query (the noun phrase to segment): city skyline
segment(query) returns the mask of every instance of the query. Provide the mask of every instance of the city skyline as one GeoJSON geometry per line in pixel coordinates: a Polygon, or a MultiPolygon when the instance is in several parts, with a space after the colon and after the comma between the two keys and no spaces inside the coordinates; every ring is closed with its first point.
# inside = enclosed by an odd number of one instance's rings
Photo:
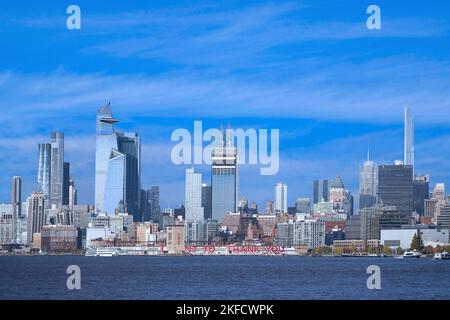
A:
{"type": "MultiPolygon", "coordinates": [[[[176,167],[170,164],[170,133],[177,128],[192,128],[193,120],[203,120],[205,128],[215,128],[231,123],[233,127],[280,128],[280,173],[272,177],[260,177],[256,167],[240,166],[240,193],[264,208],[266,200],[273,199],[273,186],[280,181],[289,186],[288,204],[292,206],[297,197],[312,197],[312,181],[341,176],[352,194],[358,194],[359,168],[364,161],[367,148],[371,149],[373,162],[388,164],[403,157],[403,109],[408,105],[413,112],[415,128],[415,174],[430,174],[430,185],[440,182],[450,184],[450,151],[443,147],[450,138],[446,126],[450,100],[447,93],[449,60],[440,53],[449,51],[449,26],[444,15],[450,4],[442,3],[442,10],[433,10],[424,4],[378,2],[383,9],[383,27],[377,35],[365,28],[366,4],[327,3],[328,18],[323,16],[324,7],[308,0],[304,4],[290,3],[203,4],[192,7],[179,4],[172,10],[161,3],[138,7],[125,3],[107,7],[87,2],[80,3],[83,14],[83,27],[78,33],[67,30],[60,15],[67,8],[61,4],[32,4],[30,12],[24,13],[19,5],[12,4],[4,8],[1,23],[11,49],[1,52],[0,80],[1,114],[5,124],[1,129],[0,149],[4,155],[0,180],[0,201],[9,202],[9,181],[14,174],[22,177],[24,194],[29,194],[35,189],[37,153],[37,144],[47,140],[51,131],[65,132],[65,160],[71,163],[71,173],[79,191],[79,203],[94,203],[95,133],[92,124],[98,107],[111,100],[123,131],[139,132],[142,142],[142,187],[159,185],[161,189],[161,207],[177,207],[184,199],[184,166],[176,167]],[[30,58],[23,55],[21,47],[25,41],[30,58]],[[261,39],[248,45],[247,38],[261,39]]],[[[195,167],[209,181],[209,167],[195,167]]]]}

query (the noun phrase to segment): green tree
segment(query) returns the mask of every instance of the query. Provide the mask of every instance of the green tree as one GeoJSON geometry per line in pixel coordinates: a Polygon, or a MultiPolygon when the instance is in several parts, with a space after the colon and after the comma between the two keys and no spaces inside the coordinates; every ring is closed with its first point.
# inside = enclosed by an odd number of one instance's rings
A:
{"type": "Polygon", "coordinates": [[[383,246],[382,252],[384,253],[382,254],[388,255],[392,254],[392,251],[389,246],[383,246]]]}
{"type": "Polygon", "coordinates": [[[424,247],[424,245],[421,237],[420,232],[418,232],[414,234],[412,241],[410,246],[412,250],[416,250],[419,251],[423,249],[424,247]]]}

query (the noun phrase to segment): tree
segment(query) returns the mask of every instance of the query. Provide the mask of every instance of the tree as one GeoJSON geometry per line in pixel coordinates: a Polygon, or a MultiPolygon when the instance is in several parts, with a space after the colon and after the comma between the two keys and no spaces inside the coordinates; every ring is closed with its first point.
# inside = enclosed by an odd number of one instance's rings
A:
{"type": "Polygon", "coordinates": [[[388,255],[392,254],[392,251],[389,246],[383,246],[382,252],[384,253],[382,254],[388,255]]]}
{"type": "Polygon", "coordinates": [[[423,249],[424,247],[424,245],[420,235],[420,232],[418,232],[414,234],[410,247],[411,247],[411,250],[415,250],[419,251],[423,249]]]}

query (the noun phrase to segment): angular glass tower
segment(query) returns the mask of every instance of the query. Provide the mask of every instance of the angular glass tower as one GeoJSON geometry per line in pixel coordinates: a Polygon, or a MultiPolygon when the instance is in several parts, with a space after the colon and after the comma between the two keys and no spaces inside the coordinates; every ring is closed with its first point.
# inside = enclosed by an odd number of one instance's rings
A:
{"type": "Polygon", "coordinates": [[[141,149],[139,136],[135,133],[129,133],[123,134],[114,131],[114,124],[120,122],[112,117],[111,105],[109,104],[100,108],[97,113],[97,118],[96,127],[97,131],[96,140],[96,163],[95,198],[96,210],[99,212],[105,212],[110,215],[114,215],[117,208],[119,208],[119,203],[123,203],[128,213],[133,215],[135,221],[143,221],[139,210],[140,188],[140,169],[141,149]]]}
{"type": "Polygon", "coordinates": [[[37,192],[43,193],[45,198],[46,202],[49,203],[50,197],[50,189],[51,167],[51,144],[46,143],[44,144],[39,144],[39,160],[38,167],[37,188],[37,192]]]}
{"type": "Polygon", "coordinates": [[[230,212],[237,212],[238,196],[238,184],[237,148],[233,146],[232,137],[228,130],[228,132],[223,134],[223,139],[222,144],[212,150],[212,173],[211,177],[212,197],[212,218],[222,222],[225,215],[230,212]]]}

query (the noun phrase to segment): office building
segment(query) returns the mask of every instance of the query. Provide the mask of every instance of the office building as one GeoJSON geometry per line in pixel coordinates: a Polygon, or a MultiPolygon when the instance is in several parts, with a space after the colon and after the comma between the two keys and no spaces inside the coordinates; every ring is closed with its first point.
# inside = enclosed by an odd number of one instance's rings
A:
{"type": "Polygon", "coordinates": [[[201,206],[203,207],[204,211],[204,219],[212,219],[212,190],[211,186],[207,186],[206,184],[202,184],[202,201],[201,206]]]}
{"type": "Polygon", "coordinates": [[[13,210],[13,204],[0,204],[0,245],[3,245],[15,243],[15,222],[13,210]]]}
{"type": "Polygon", "coordinates": [[[313,192],[313,202],[314,204],[318,203],[322,201],[327,202],[329,201],[329,184],[328,180],[316,180],[314,181],[313,192]]]}
{"type": "Polygon", "coordinates": [[[380,165],[378,171],[378,200],[381,205],[386,206],[395,206],[399,212],[411,215],[413,211],[413,169],[411,165],[404,165],[397,162],[395,165],[380,165]]]}
{"type": "Polygon", "coordinates": [[[185,220],[190,221],[199,221],[204,219],[204,211],[202,205],[202,177],[201,173],[195,173],[193,168],[189,168],[191,169],[186,169],[185,182],[185,220]]]}
{"type": "Polygon", "coordinates": [[[52,146],[48,142],[43,144],[39,144],[38,168],[37,187],[37,192],[40,192],[44,194],[47,205],[50,203],[50,190],[51,180],[50,182],[51,174],[51,158],[52,146]]]}
{"type": "Polygon", "coordinates": [[[343,201],[345,198],[345,187],[342,180],[340,176],[337,176],[335,180],[331,183],[329,191],[329,201],[334,203],[338,203],[343,201]]]}
{"type": "Polygon", "coordinates": [[[287,213],[287,185],[282,183],[277,183],[275,187],[275,211],[278,212],[287,213]]]}
{"type": "Polygon", "coordinates": [[[407,166],[411,166],[413,171],[414,165],[414,126],[412,118],[412,116],[410,108],[406,107],[404,112],[404,165],[407,166]]]}
{"type": "Polygon", "coordinates": [[[140,203],[140,199],[141,146],[139,136],[135,133],[121,133],[115,132],[114,125],[120,122],[112,117],[111,105],[109,104],[100,108],[97,113],[97,118],[96,127],[97,131],[96,140],[96,161],[95,192],[96,210],[99,212],[105,212],[110,215],[114,215],[119,208],[119,203],[123,202],[127,212],[134,216],[135,221],[143,221],[139,207],[140,203]]]}
{"type": "Polygon", "coordinates": [[[311,202],[310,198],[297,198],[296,203],[296,213],[303,213],[307,214],[311,213],[311,202]]]}
{"type": "Polygon", "coordinates": [[[294,223],[291,219],[291,221],[281,223],[277,223],[276,228],[276,235],[274,241],[277,245],[285,247],[292,247],[294,244],[294,223]]]}
{"type": "Polygon", "coordinates": [[[219,226],[217,220],[203,220],[199,221],[185,221],[185,241],[186,245],[194,245],[196,246],[211,245],[215,236],[216,236],[219,230],[219,226]]]}
{"type": "Polygon", "coordinates": [[[22,216],[22,181],[21,177],[15,176],[12,178],[11,193],[11,201],[13,212],[14,217],[17,218],[22,216]]]}
{"type": "Polygon", "coordinates": [[[61,208],[63,204],[63,198],[64,176],[64,133],[60,132],[53,132],[51,135],[51,162],[50,185],[50,206],[54,206],[57,208],[61,208]]]}
{"type": "Polygon", "coordinates": [[[53,225],[43,226],[41,233],[41,250],[44,252],[71,252],[76,249],[80,247],[80,245],[77,228],[71,226],[53,225]]]}
{"type": "Polygon", "coordinates": [[[367,162],[366,160],[360,170],[359,181],[359,192],[360,196],[359,201],[359,208],[366,208],[374,206],[376,202],[378,183],[378,168],[374,162],[370,160],[370,156],[368,151],[367,162]]]}
{"type": "Polygon", "coordinates": [[[185,250],[185,228],[183,224],[178,224],[180,225],[169,225],[167,228],[167,249],[168,253],[172,254],[181,253],[185,250]]]}
{"type": "Polygon", "coordinates": [[[148,190],[147,191],[147,196],[149,215],[149,220],[157,222],[160,220],[161,209],[160,206],[160,195],[159,186],[153,186],[148,190]]]}
{"type": "Polygon", "coordinates": [[[293,238],[293,246],[300,246],[305,245],[308,249],[312,249],[324,246],[325,244],[325,223],[320,221],[308,220],[303,221],[297,221],[294,223],[293,238]]]}
{"type": "Polygon", "coordinates": [[[70,197],[70,185],[71,181],[70,174],[70,163],[68,162],[64,162],[63,167],[63,199],[62,204],[66,206],[69,205],[70,197]]]}
{"type": "Polygon", "coordinates": [[[69,194],[68,203],[69,207],[73,208],[75,206],[78,204],[78,192],[76,188],[75,189],[75,184],[73,180],[71,179],[69,179],[69,188],[68,192],[69,194]]]}
{"type": "Polygon", "coordinates": [[[438,202],[445,201],[445,184],[443,183],[437,183],[434,188],[432,192],[432,198],[437,200],[438,202]]]}
{"type": "Polygon", "coordinates": [[[415,176],[413,184],[413,211],[417,212],[420,216],[424,216],[425,212],[425,200],[429,199],[429,176],[415,176]]]}
{"type": "Polygon", "coordinates": [[[45,194],[38,192],[33,192],[28,199],[28,218],[27,242],[30,246],[33,243],[35,234],[40,232],[42,228],[46,223],[45,204],[45,194]]]}
{"type": "Polygon", "coordinates": [[[449,228],[450,230],[450,204],[444,204],[440,206],[440,212],[438,218],[437,216],[437,221],[438,225],[444,228],[449,228]]]}
{"type": "Polygon", "coordinates": [[[421,238],[423,243],[425,247],[430,246],[434,247],[448,245],[449,243],[449,238],[450,228],[431,228],[427,226],[421,227],[408,227],[396,229],[386,230],[381,230],[381,244],[388,247],[395,248],[399,247],[404,250],[410,249],[411,245],[414,235],[420,233],[421,238]]]}
{"type": "Polygon", "coordinates": [[[223,141],[212,150],[212,173],[211,177],[212,197],[212,218],[221,222],[226,214],[232,212],[237,212],[238,208],[239,190],[239,180],[237,160],[237,148],[233,146],[233,141],[231,131],[229,130],[223,133],[223,141]]]}

